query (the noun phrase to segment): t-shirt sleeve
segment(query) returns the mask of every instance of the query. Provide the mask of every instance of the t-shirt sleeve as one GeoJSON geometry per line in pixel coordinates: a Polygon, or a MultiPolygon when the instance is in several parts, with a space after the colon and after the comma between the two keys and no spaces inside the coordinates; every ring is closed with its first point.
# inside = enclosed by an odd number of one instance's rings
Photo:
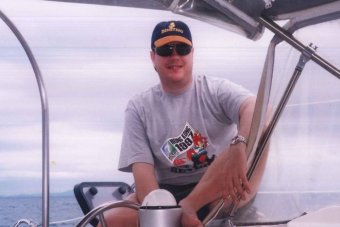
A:
{"type": "Polygon", "coordinates": [[[217,90],[217,97],[223,111],[228,120],[239,125],[239,112],[241,104],[248,98],[254,95],[250,92],[250,91],[239,85],[227,80],[223,81],[222,81],[217,90]]]}
{"type": "Polygon", "coordinates": [[[135,105],[130,101],[125,111],[125,118],[123,134],[119,161],[118,168],[121,171],[128,172],[132,172],[132,164],[138,162],[142,162],[152,164],[154,164],[154,162],[149,142],[146,135],[146,131],[142,119],[143,118],[141,109],[138,111],[135,105]]]}

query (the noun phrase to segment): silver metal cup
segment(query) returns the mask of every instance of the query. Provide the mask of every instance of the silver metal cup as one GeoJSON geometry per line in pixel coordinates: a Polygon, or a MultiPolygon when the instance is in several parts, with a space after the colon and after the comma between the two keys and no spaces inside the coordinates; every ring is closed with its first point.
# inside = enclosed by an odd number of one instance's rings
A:
{"type": "Polygon", "coordinates": [[[139,226],[142,227],[181,227],[181,217],[182,211],[180,206],[141,206],[139,210],[139,226]]]}

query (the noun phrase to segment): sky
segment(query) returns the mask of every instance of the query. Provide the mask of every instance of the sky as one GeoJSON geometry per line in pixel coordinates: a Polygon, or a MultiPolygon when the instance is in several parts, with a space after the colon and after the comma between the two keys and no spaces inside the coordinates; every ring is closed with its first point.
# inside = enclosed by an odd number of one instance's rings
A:
{"type": "MultiPolygon", "coordinates": [[[[178,19],[188,23],[192,31],[195,50],[194,55],[194,73],[227,78],[241,84],[256,94],[269,41],[273,34],[266,31],[260,40],[254,41],[206,23],[165,11],[149,10],[107,6],[88,5],[32,0],[1,0],[0,8],[17,26],[30,45],[41,70],[46,87],[49,104],[50,130],[50,192],[62,192],[72,190],[75,184],[84,181],[123,181],[132,182],[132,175],[117,171],[125,107],[130,98],[159,82],[149,58],[150,36],[154,25],[162,20],[178,19]]],[[[338,169],[332,166],[340,162],[339,143],[335,138],[339,135],[339,121],[337,117],[340,110],[340,83],[316,65],[306,66],[307,76],[302,78],[293,95],[272,142],[273,151],[270,158],[263,188],[267,190],[277,190],[287,185],[272,178],[286,180],[293,170],[301,168],[306,175],[317,171],[316,177],[325,173],[323,166],[328,166],[332,178],[338,169]],[[326,143],[314,143],[320,135],[320,131],[326,139],[326,143]],[[324,160],[320,166],[316,155],[324,160]],[[326,150],[320,157],[318,150],[326,150]],[[315,157],[308,152],[315,152],[315,157]]],[[[0,190],[0,196],[41,193],[41,112],[38,90],[34,76],[27,59],[15,38],[4,23],[0,22],[0,190]]],[[[339,66],[339,52],[340,20],[296,34],[304,41],[302,37],[315,40],[323,56],[339,66]]],[[[286,45],[278,46],[278,65],[274,71],[279,75],[274,79],[272,101],[276,103],[291,74],[291,65],[295,65],[299,55],[286,45]]],[[[325,179],[325,183],[320,183],[319,190],[333,190],[337,186],[325,179]]],[[[304,174],[296,176],[295,181],[306,179],[304,174]]],[[[308,178],[306,182],[311,183],[315,178],[308,178]]],[[[298,187],[287,188],[291,190],[301,189],[298,187]]],[[[313,190],[302,186],[303,190],[313,190]]]]}

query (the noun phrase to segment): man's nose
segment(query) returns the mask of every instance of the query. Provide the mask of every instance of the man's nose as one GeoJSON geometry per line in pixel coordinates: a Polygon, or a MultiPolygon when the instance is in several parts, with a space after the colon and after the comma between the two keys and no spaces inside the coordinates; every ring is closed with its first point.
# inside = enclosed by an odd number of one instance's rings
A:
{"type": "Polygon", "coordinates": [[[177,52],[175,47],[173,47],[172,50],[172,52],[170,56],[179,56],[179,54],[177,52]]]}

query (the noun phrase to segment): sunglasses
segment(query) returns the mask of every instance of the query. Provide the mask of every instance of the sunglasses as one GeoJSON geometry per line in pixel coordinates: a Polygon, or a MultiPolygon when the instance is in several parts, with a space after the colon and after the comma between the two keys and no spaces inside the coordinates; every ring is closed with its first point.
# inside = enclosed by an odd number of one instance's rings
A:
{"type": "Polygon", "coordinates": [[[192,46],[182,43],[180,44],[170,44],[164,45],[160,47],[155,47],[154,50],[158,55],[163,57],[167,57],[172,55],[174,50],[176,50],[176,53],[181,56],[183,56],[187,55],[191,52],[192,46]]]}

